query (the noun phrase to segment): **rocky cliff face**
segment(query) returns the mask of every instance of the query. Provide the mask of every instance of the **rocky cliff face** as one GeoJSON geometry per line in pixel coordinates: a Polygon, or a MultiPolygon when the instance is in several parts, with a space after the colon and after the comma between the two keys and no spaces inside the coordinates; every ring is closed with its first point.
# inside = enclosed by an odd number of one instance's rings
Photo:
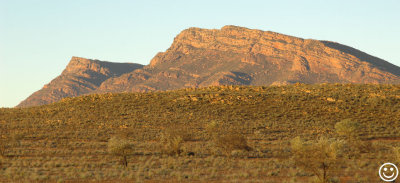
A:
{"type": "Polygon", "coordinates": [[[42,89],[34,93],[25,100],[20,103],[17,107],[25,107],[45,104],[54,102],[66,97],[73,97],[89,93],[97,89],[105,80],[110,79],[143,67],[142,65],[129,63],[114,63],[87,59],[73,56],[69,63],[61,75],[52,80],[49,84],[45,85],[42,89]]]}
{"type": "Polygon", "coordinates": [[[355,49],[338,43],[308,39],[303,39],[272,32],[250,29],[234,26],[226,26],[220,29],[211,29],[190,28],[183,31],[175,38],[171,47],[164,52],[159,53],[153,58],[148,66],[138,69],[137,65],[118,74],[111,74],[117,72],[111,68],[112,63],[107,67],[102,67],[83,60],[76,63],[70,63],[60,77],[70,77],[78,75],[85,78],[82,82],[76,82],[72,79],[56,79],[51,82],[48,87],[52,86],[51,91],[57,90],[58,95],[50,95],[46,92],[39,95],[35,93],[35,100],[42,101],[34,103],[27,101],[22,102],[20,106],[32,104],[36,105],[55,101],[66,96],[74,96],[86,93],[123,92],[162,90],[167,90],[188,87],[200,87],[214,85],[277,85],[294,83],[298,82],[305,83],[400,83],[400,68],[381,59],[377,58],[355,49]],[[91,69],[80,69],[82,64],[91,69]],[[41,100],[45,96],[52,99],[41,100]],[[71,85],[70,82],[79,84],[71,85]]]}

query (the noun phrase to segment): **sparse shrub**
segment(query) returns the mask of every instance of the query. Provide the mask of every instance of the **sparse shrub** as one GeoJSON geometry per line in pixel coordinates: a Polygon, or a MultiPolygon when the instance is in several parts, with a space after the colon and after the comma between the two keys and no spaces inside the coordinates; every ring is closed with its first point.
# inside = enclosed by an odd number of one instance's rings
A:
{"type": "Polygon", "coordinates": [[[225,154],[229,156],[231,155],[232,151],[237,150],[243,150],[250,151],[251,149],[252,148],[248,145],[247,140],[245,136],[239,132],[230,131],[225,134],[221,134],[214,136],[214,144],[215,144],[217,148],[221,149],[225,154]]]}
{"type": "Polygon", "coordinates": [[[206,131],[211,138],[212,136],[213,135],[218,131],[219,125],[217,121],[213,120],[207,124],[205,128],[206,130],[206,131]]]}
{"type": "Polygon", "coordinates": [[[291,144],[292,158],[296,166],[302,169],[311,173],[314,173],[318,180],[318,182],[325,183],[331,182],[332,174],[333,172],[339,165],[337,157],[338,157],[340,147],[342,143],[340,141],[332,140],[328,139],[324,137],[319,138],[315,143],[304,142],[301,138],[297,137],[291,140],[291,144]]]}
{"type": "Polygon", "coordinates": [[[21,143],[19,142],[23,139],[24,135],[23,133],[12,133],[11,136],[7,137],[4,139],[0,139],[0,157],[5,157],[6,155],[6,150],[9,149],[13,148],[20,145],[21,143]]]}
{"type": "Polygon", "coordinates": [[[184,125],[182,124],[175,124],[177,125],[172,125],[166,128],[162,134],[163,135],[166,137],[178,136],[182,138],[182,140],[186,141],[190,141],[194,140],[194,136],[193,133],[195,132],[184,125]]]}
{"type": "Polygon", "coordinates": [[[189,132],[189,130],[185,128],[176,126],[177,125],[170,126],[172,127],[167,128],[161,133],[160,137],[160,141],[162,145],[162,152],[169,155],[179,155],[184,151],[183,146],[184,142],[188,141],[193,140],[193,134],[189,132]]]}
{"type": "Polygon", "coordinates": [[[4,140],[0,139],[0,157],[5,157],[6,153],[6,142],[5,144],[4,140]]]}
{"type": "Polygon", "coordinates": [[[393,150],[392,148],[394,158],[397,163],[400,163],[400,147],[393,147],[393,150]]]}
{"type": "Polygon", "coordinates": [[[221,125],[221,124],[214,120],[212,121],[206,125],[206,132],[208,136],[208,139],[212,141],[215,147],[223,152],[225,155],[230,156],[234,154],[238,154],[239,151],[250,151],[251,149],[247,142],[246,136],[239,132],[231,129],[227,129],[221,125]]]}
{"type": "Polygon", "coordinates": [[[121,164],[125,166],[126,168],[128,165],[128,156],[132,153],[133,149],[133,145],[126,139],[121,137],[115,136],[108,141],[108,145],[107,143],[109,153],[115,156],[117,156],[121,158],[121,164]]]}
{"type": "Polygon", "coordinates": [[[169,138],[164,141],[164,150],[163,148],[164,153],[168,154],[169,155],[180,155],[183,151],[182,147],[184,142],[182,137],[178,136],[174,136],[169,138]]]}

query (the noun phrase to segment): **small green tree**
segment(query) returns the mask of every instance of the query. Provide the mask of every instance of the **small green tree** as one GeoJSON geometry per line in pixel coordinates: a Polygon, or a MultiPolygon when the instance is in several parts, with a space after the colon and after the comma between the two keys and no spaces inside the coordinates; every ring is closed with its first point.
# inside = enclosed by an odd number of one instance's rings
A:
{"type": "Polygon", "coordinates": [[[132,153],[133,149],[133,145],[126,139],[121,137],[115,136],[109,139],[108,144],[107,143],[109,153],[115,156],[117,156],[121,158],[121,164],[125,166],[126,168],[128,165],[128,156],[132,153]]]}
{"type": "Polygon", "coordinates": [[[333,172],[339,165],[337,158],[341,144],[341,141],[331,140],[324,137],[319,138],[316,142],[312,143],[308,143],[304,141],[299,137],[297,137],[291,140],[291,144],[292,158],[296,166],[301,168],[306,171],[316,174],[315,175],[321,183],[328,183],[332,175],[333,172]]]}
{"type": "Polygon", "coordinates": [[[341,121],[336,123],[335,125],[335,129],[337,134],[346,138],[346,140],[351,141],[355,141],[359,139],[359,133],[361,129],[361,125],[357,122],[353,121],[350,119],[345,119],[341,121]]]}
{"type": "Polygon", "coordinates": [[[350,158],[354,157],[358,157],[364,152],[369,152],[371,148],[371,143],[368,141],[364,141],[360,138],[359,134],[362,129],[362,125],[360,123],[353,121],[350,119],[345,119],[335,124],[335,130],[338,136],[344,140],[345,140],[346,151],[346,155],[350,158]]]}

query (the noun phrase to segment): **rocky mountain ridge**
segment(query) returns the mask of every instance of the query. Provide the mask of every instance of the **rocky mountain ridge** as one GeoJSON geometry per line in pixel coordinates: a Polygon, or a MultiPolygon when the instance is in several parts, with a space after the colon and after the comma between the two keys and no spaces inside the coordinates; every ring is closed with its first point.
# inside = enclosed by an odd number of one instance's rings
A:
{"type": "Polygon", "coordinates": [[[115,63],[88,59],[77,57],[72,57],[69,63],[64,70],[61,75],[52,80],[49,84],[47,84],[40,90],[34,93],[18,105],[18,107],[25,107],[45,104],[55,102],[66,97],[72,97],[90,93],[94,91],[106,80],[111,78],[120,76],[121,75],[143,67],[143,65],[130,63],[115,63]]]}

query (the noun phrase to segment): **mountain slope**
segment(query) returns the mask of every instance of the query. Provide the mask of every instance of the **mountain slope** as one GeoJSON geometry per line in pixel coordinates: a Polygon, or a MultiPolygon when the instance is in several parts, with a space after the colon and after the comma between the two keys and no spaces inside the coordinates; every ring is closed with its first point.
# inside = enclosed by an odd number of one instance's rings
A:
{"type": "Polygon", "coordinates": [[[45,85],[42,89],[34,93],[25,100],[20,103],[17,107],[23,107],[46,104],[54,102],[66,97],[73,97],[89,93],[97,89],[100,84],[106,80],[113,77],[117,77],[125,73],[130,72],[143,66],[139,64],[127,63],[114,63],[87,59],[73,56],[69,63],[61,75],[52,80],[49,84],[45,85]]]}
{"type": "Polygon", "coordinates": [[[264,31],[234,26],[225,26],[220,29],[210,29],[190,28],[183,31],[176,36],[170,48],[156,55],[147,66],[132,65],[123,72],[103,74],[98,69],[85,79],[81,80],[74,78],[81,78],[82,70],[66,69],[68,74],[64,74],[52,81],[50,89],[45,88],[21,103],[20,106],[38,105],[55,101],[68,96],[75,96],[90,93],[121,92],[139,92],[161,90],[169,90],[190,87],[199,87],[223,85],[276,85],[296,83],[400,83],[400,68],[388,62],[347,46],[332,42],[298,38],[268,31],[264,31]]]}

